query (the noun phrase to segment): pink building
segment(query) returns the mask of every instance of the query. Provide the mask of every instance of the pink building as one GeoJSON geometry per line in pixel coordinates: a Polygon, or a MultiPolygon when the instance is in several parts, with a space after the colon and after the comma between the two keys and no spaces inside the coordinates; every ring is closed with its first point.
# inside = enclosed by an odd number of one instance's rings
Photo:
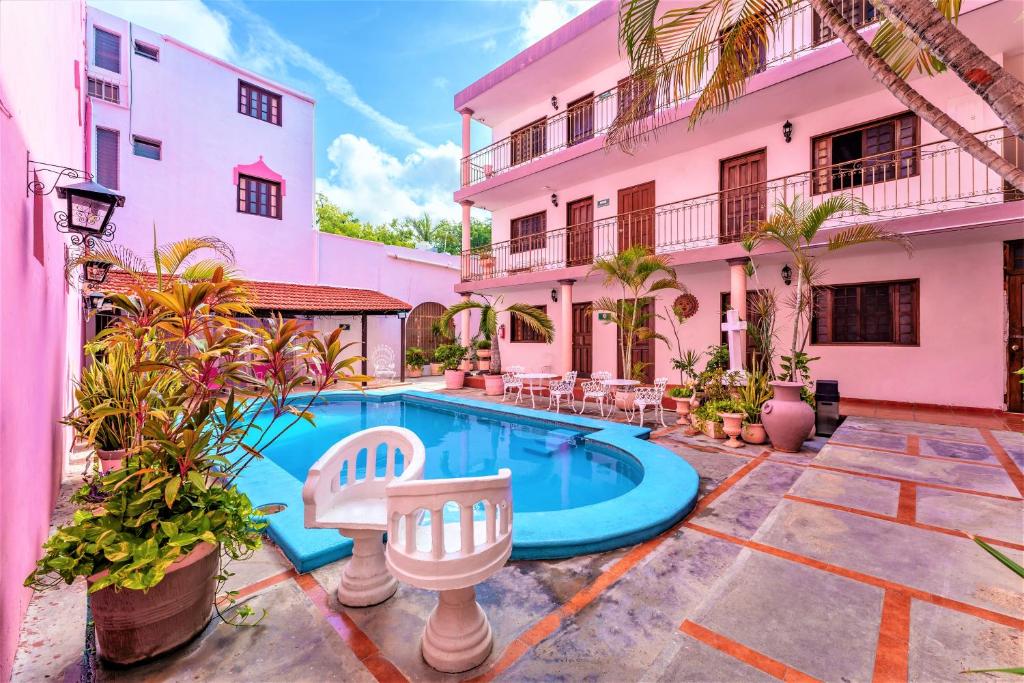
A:
{"type": "MultiPolygon", "coordinates": [[[[591,272],[592,261],[637,243],[667,256],[699,306],[682,330],[684,345],[699,350],[721,341],[720,323],[731,299],[743,318],[746,299],[758,290],[771,288],[785,298],[784,256],[768,248],[755,253],[756,278],[742,276],[746,255],[737,239],[748,226],[770,213],[777,202],[799,196],[814,201],[844,191],[866,202],[873,213],[842,221],[868,220],[909,235],[916,251],[911,259],[896,246],[870,245],[821,256],[829,289],[807,352],[816,357],[814,377],[838,379],[843,397],[1022,411],[1020,384],[1008,372],[1021,366],[1021,339],[1008,338],[1007,329],[1021,330],[1020,299],[1003,291],[1021,292],[1024,254],[1024,204],[993,174],[900,105],[838,41],[829,39],[806,4],[797,6],[764,57],[764,67],[729,109],[687,130],[692,100],[650,102],[664,117],[655,138],[631,154],[605,146],[605,133],[629,96],[628,69],[616,41],[617,5],[604,1],[455,95],[455,108],[463,117],[462,183],[454,200],[493,212],[493,245],[464,253],[459,291],[500,294],[545,307],[557,326],[554,344],[534,343],[530,333],[504,320],[503,361],[538,368],[617,371],[616,329],[588,311],[588,302],[611,294],[591,272]],[[491,127],[494,142],[474,150],[469,135],[471,118],[491,127]]],[[[1017,3],[1004,0],[965,2],[959,27],[987,53],[1020,77],[1024,72],[1017,3]]],[[[913,86],[1006,156],[1014,160],[1021,143],[1003,130],[990,109],[952,74],[913,78],[913,86]]],[[[671,368],[672,349],[653,342],[641,345],[636,358],[653,363],[651,375],[679,377],[671,368]]],[[[676,294],[656,297],[654,311],[662,314],[676,294]]],[[[778,327],[784,339],[790,321],[781,318],[778,327]]],[[[655,320],[656,330],[667,333],[666,321],[655,320]]]]}

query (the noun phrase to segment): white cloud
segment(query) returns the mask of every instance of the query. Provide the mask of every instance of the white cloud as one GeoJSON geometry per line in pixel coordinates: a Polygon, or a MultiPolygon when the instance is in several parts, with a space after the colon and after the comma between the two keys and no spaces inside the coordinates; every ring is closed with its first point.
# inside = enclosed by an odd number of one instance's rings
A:
{"type": "Polygon", "coordinates": [[[497,45],[497,41],[492,37],[487,39],[482,43],[480,47],[483,51],[488,52],[492,52],[496,49],[497,45]]]}
{"type": "Polygon", "coordinates": [[[212,9],[199,0],[152,0],[146,3],[135,0],[89,0],[88,5],[123,18],[156,32],[168,35],[224,60],[235,61],[237,54],[231,37],[230,22],[223,14],[212,9]]]}
{"type": "Polygon", "coordinates": [[[520,12],[520,28],[519,41],[522,47],[527,47],[537,42],[595,4],[597,0],[533,0],[520,12]]]}
{"type": "Polygon", "coordinates": [[[332,165],[327,177],[316,178],[316,189],[337,205],[351,211],[362,220],[378,223],[428,213],[436,218],[458,219],[461,211],[452,198],[452,189],[458,185],[458,165],[462,150],[454,142],[448,141],[436,146],[421,145],[402,159],[390,154],[365,138],[345,132],[333,140],[328,149],[328,157],[332,165]]]}
{"type": "Polygon", "coordinates": [[[443,90],[447,89],[451,82],[447,78],[439,76],[432,79],[432,85],[436,88],[443,90]]]}

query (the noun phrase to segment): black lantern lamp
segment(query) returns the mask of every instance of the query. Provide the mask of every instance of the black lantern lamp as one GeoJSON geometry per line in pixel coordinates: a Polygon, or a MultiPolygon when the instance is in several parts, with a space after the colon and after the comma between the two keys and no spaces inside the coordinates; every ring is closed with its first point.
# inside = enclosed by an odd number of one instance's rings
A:
{"type": "Polygon", "coordinates": [[[558,197],[556,193],[552,193],[550,197],[551,202],[553,206],[557,207],[558,205],[558,197]]]}
{"type": "Polygon", "coordinates": [[[91,285],[102,285],[105,281],[111,266],[108,262],[90,260],[83,263],[83,280],[91,285]]]}
{"type": "Polygon", "coordinates": [[[781,276],[785,285],[789,286],[792,282],[792,270],[790,266],[786,263],[781,270],[781,276]]]}
{"type": "Polygon", "coordinates": [[[110,223],[115,207],[123,207],[125,197],[93,181],[85,181],[57,188],[58,197],[67,201],[67,211],[54,214],[60,231],[78,234],[79,240],[72,239],[73,243],[96,240],[111,241],[116,228],[110,223]]]}
{"type": "Polygon", "coordinates": [[[550,295],[552,302],[558,302],[558,291],[556,288],[552,288],[550,292],[550,295]]]}
{"type": "Polygon", "coordinates": [[[557,110],[559,106],[557,96],[552,96],[551,99],[551,104],[553,108],[553,109],[557,110]]]}
{"type": "Polygon", "coordinates": [[[783,125],[783,130],[784,138],[786,143],[790,143],[792,141],[793,125],[788,119],[783,125]]]}

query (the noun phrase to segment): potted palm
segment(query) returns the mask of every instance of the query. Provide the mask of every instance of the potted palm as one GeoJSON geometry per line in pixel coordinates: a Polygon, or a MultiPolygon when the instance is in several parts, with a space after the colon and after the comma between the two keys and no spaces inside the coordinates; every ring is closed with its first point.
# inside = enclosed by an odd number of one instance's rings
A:
{"type": "MultiPolygon", "coordinates": [[[[815,288],[819,286],[820,269],[812,252],[820,240],[819,233],[830,220],[850,215],[867,215],[870,209],[860,200],[845,194],[838,194],[815,203],[796,197],[789,203],[779,202],[772,215],[744,238],[743,246],[749,253],[764,242],[773,242],[786,250],[794,265],[793,326],[789,355],[783,357],[783,380],[769,382],[775,396],[762,407],[761,418],[774,449],[789,452],[798,452],[815,422],[814,410],[801,399],[801,393],[809,379],[808,364],[811,359],[804,350],[809,339],[814,310],[815,288]]],[[[906,235],[889,232],[869,223],[832,231],[825,242],[829,252],[859,244],[877,242],[895,242],[911,254],[913,249],[906,235]]]]}
{"type": "Polygon", "coordinates": [[[423,368],[427,363],[427,359],[423,350],[416,347],[410,347],[406,352],[406,356],[405,360],[407,367],[407,372],[409,377],[417,378],[422,376],[423,372],[423,368]]]}
{"type": "Polygon", "coordinates": [[[451,327],[455,316],[465,311],[474,310],[479,311],[479,322],[478,337],[491,343],[486,350],[489,356],[488,373],[484,377],[486,395],[501,395],[503,390],[501,370],[500,342],[497,336],[497,322],[499,314],[506,313],[531,329],[546,343],[550,343],[554,337],[553,323],[544,311],[531,305],[517,303],[503,306],[503,298],[499,296],[492,299],[481,294],[479,300],[471,298],[462,301],[448,308],[435,324],[446,329],[451,327]]]}
{"type": "Polygon", "coordinates": [[[444,371],[446,389],[462,389],[465,381],[465,371],[460,367],[467,352],[466,348],[458,344],[452,344],[440,345],[435,352],[435,359],[439,361],[444,371]]]}
{"type": "Polygon", "coordinates": [[[762,444],[766,442],[767,436],[761,421],[761,412],[763,405],[773,397],[768,375],[758,370],[750,370],[746,375],[746,383],[739,387],[739,402],[745,415],[742,430],[743,441],[753,444],[762,444]]]}
{"type": "Polygon", "coordinates": [[[491,346],[491,341],[487,339],[481,339],[475,342],[476,352],[478,363],[478,369],[482,372],[487,372],[490,368],[491,346]]]}
{"type": "MultiPolygon", "coordinates": [[[[235,481],[241,472],[298,421],[313,419],[308,410],[325,387],[338,380],[355,384],[366,379],[351,370],[358,358],[345,356],[338,329],[325,338],[301,329],[296,320],[274,320],[266,327],[248,327],[236,317],[251,314],[246,291],[219,266],[208,264],[186,272],[209,271],[209,280],[167,279],[161,272],[158,259],[155,289],[136,271],[130,293],[106,296],[119,318],[96,344],[103,358],[125,352],[132,356],[131,371],[154,377],[134,395],[130,413],[136,422],[122,467],[89,482],[73,498],[78,507],[72,522],[59,528],[44,544],[44,554],[24,583],[40,591],[81,577],[87,581],[99,657],[116,664],[132,664],[160,655],[189,641],[208,624],[219,584],[227,574],[220,559],[244,560],[260,546],[263,522],[235,481]],[[314,391],[300,396],[293,392],[307,381],[307,369],[313,369],[314,391]],[[253,372],[256,364],[266,369],[261,379],[253,372]]],[[[236,624],[254,615],[244,604],[227,620],[236,624]]],[[[109,260],[125,266],[125,261],[111,254],[109,260]]]]}

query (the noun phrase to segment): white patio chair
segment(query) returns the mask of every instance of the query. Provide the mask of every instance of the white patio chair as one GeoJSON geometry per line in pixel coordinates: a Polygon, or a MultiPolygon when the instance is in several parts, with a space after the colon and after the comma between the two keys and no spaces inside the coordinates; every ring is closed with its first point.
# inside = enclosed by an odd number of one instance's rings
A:
{"type": "Polygon", "coordinates": [[[523,380],[520,378],[516,372],[510,369],[502,373],[503,387],[502,401],[504,402],[510,393],[515,394],[516,398],[515,403],[519,404],[522,398],[522,392],[524,384],[523,380]]]}
{"type": "Polygon", "coordinates": [[[342,604],[355,607],[368,606],[382,602],[394,594],[398,584],[387,570],[384,554],[383,534],[387,527],[385,488],[390,481],[421,480],[425,463],[425,449],[423,443],[413,432],[404,428],[387,426],[368,429],[346,437],[330,447],[309,471],[302,491],[304,506],[304,526],[308,528],[334,528],[353,541],[352,557],[344,567],[337,595],[342,604]],[[386,448],[384,474],[377,475],[377,455],[381,444],[386,448]],[[402,457],[402,474],[396,477],[396,458],[400,450],[402,457]],[[365,469],[362,473],[356,471],[361,454],[365,469]]]}
{"type": "Polygon", "coordinates": [[[387,345],[381,345],[376,347],[371,355],[370,360],[372,371],[371,373],[374,377],[382,379],[395,380],[397,376],[395,355],[393,349],[387,345]]]}
{"type": "Polygon", "coordinates": [[[503,468],[495,475],[471,478],[438,479],[418,481],[394,481],[387,486],[388,542],[386,556],[388,568],[398,580],[420,588],[440,592],[438,603],[429,616],[421,640],[422,655],[429,665],[442,672],[457,673],[474,668],[486,659],[492,647],[493,637],[488,618],[475,599],[475,586],[501,569],[509,558],[512,545],[511,471],[503,468]],[[457,518],[451,511],[445,520],[445,508],[450,502],[458,507],[457,518]],[[482,504],[483,514],[476,514],[478,503],[482,504]],[[429,513],[429,521],[424,522],[423,511],[429,513]]]}
{"type": "Polygon", "coordinates": [[[645,408],[653,408],[654,420],[660,420],[663,427],[667,427],[664,418],[663,398],[668,379],[663,377],[656,379],[654,385],[650,387],[639,387],[635,390],[634,399],[634,411],[629,417],[630,423],[638,411],[640,416],[639,425],[643,426],[645,408]]]}
{"type": "Polygon", "coordinates": [[[551,382],[549,385],[549,403],[548,408],[550,411],[553,403],[556,413],[560,412],[560,408],[563,401],[567,402],[569,409],[575,412],[573,404],[573,395],[575,386],[575,382],[578,372],[573,370],[566,373],[561,380],[551,382]]]}
{"type": "Polygon", "coordinates": [[[604,381],[611,378],[611,373],[604,371],[598,371],[591,374],[591,379],[582,383],[583,397],[579,413],[583,414],[585,410],[585,406],[588,398],[593,399],[598,403],[599,409],[599,414],[604,418],[604,401],[611,399],[612,390],[604,381]]]}

